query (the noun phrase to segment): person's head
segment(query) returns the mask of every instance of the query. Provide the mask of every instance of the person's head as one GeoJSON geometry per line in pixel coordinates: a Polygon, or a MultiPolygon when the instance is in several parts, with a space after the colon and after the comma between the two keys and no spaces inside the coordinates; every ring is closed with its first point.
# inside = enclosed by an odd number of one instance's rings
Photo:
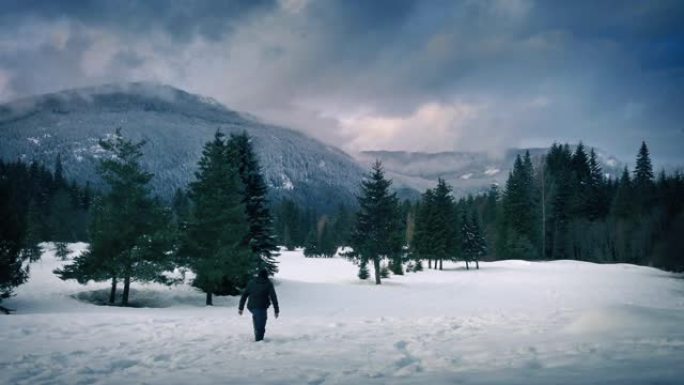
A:
{"type": "Polygon", "coordinates": [[[260,269],[258,273],[258,277],[261,278],[268,278],[268,271],[265,269],[260,269]]]}

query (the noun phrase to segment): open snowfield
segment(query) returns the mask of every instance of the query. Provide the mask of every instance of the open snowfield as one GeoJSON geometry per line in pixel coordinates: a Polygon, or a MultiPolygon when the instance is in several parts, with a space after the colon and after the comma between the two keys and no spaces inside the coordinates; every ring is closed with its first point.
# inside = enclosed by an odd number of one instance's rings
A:
{"type": "MultiPolygon", "coordinates": [[[[9,384],[417,384],[684,384],[684,280],[682,276],[630,265],[604,265],[567,261],[536,263],[513,261],[482,263],[479,271],[466,271],[461,263],[446,263],[444,271],[427,271],[392,277],[379,286],[356,279],[357,268],[345,259],[305,259],[299,251],[282,253],[276,283],[281,306],[281,318],[274,319],[270,310],[265,343],[253,343],[250,317],[237,315],[237,297],[217,297],[214,307],[204,307],[204,295],[187,286],[133,285],[131,303],[149,307],[129,308],[98,306],[73,298],[92,296],[90,292],[109,288],[106,282],[80,286],[77,282],[61,282],[51,271],[62,264],[49,247],[42,260],[32,265],[30,281],[17,289],[17,295],[2,304],[18,311],[10,316],[0,316],[0,384],[9,384]]],[[[71,249],[83,249],[83,243],[71,249]]]]}

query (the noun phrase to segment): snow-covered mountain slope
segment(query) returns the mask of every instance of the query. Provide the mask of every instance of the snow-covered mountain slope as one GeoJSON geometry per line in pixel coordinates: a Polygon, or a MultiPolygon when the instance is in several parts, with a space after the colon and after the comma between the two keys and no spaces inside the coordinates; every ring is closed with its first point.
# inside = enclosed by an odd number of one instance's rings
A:
{"type": "MultiPolygon", "coordinates": [[[[2,384],[26,385],[86,383],[96,385],[129,383],[144,384],[518,384],[680,384],[684,371],[684,282],[682,276],[636,265],[602,265],[572,261],[541,262],[507,261],[482,263],[479,270],[466,271],[462,263],[446,263],[444,271],[427,271],[388,278],[379,286],[356,279],[357,267],[343,259],[306,259],[300,251],[282,252],[276,283],[281,309],[280,319],[274,319],[270,310],[265,343],[253,343],[250,316],[238,316],[236,297],[216,297],[215,307],[204,307],[204,296],[185,284],[169,288],[155,284],[134,284],[130,300],[142,308],[96,306],[76,299],[106,296],[108,282],[81,284],[60,281],[51,271],[65,263],[55,259],[50,247],[41,260],[32,265],[30,280],[2,305],[16,309],[11,316],[0,316],[2,384]]],[[[77,253],[85,246],[71,245],[77,253]]]]}
{"type": "Polygon", "coordinates": [[[193,177],[203,144],[212,139],[217,129],[227,134],[247,131],[252,137],[267,180],[276,199],[285,196],[322,207],[333,206],[339,201],[351,201],[364,172],[354,160],[342,151],[292,130],[263,123],[250,116],[230,110],[211,99],[192,94],[167,86],[144,83],[130,83],[72,90],[20,100],[0,106],[0,156],[6,160],[23,159],[27,161],[38,160],[49,166],[54,164],[57,155],[61,152],[67,176],[96,184],[100,183],[95,171],[97,160],[102,154],[97,141],[121,126],[125,135],[135,140],[146,139],[144,165],[156,175],[152,182],[155,191],[166,198],[178,187],[184,187],[193,177]]]}
{"type": "MultiPolygon", "coordinates": [[[[454,189],[456,196],[487,191],[493,183],[503,187],[518,154],[522,155],[529,150],[534,162],[538,162],[540,157],[548,152],[548,148],[531,148],[529,149],[510,149],[502,156],[496,156],[483,152],[447,152],[433,153],[390,151],[370,151],[362,152],[357,158],[364,164],[371,164],[376,158],[382,162],[388,173],[399,187],[404,186],[420,191],[434,187],[438,178],[444,178],[454,189]]],[[[617,177],[622,170],[623,164],[615,158],[597,150],[598,158],[603,170],[607,177],[617,177]]]]}

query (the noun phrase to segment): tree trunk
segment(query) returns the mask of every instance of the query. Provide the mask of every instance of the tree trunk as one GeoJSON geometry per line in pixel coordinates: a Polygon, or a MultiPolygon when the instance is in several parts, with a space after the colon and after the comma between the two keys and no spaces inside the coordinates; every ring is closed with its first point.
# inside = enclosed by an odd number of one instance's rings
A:
{"type": "Polygon", "coordinates": [[[428,259],[428,268],[431,269],[432,269],[432,260],[430,259],[428,259]]]}
{"type": "Polygon", "coordinates": [[[206,300],[205,305],[208,306],[213,306],[213,299],[212,294],[211,292],[207,292],[206,295],[206,300]]]}
{"type": "Polygon", "coordinates": [[[439,270],[443,270],[443,261],[441,258],[439,261],[439,270]]]}
{"type": "Polygon", "coordinates": [[[469,270],[469,266],[467,258],[465,261],[466,265],[466,269],[469,270]]]}
{"type": "Polygon", "coordinates": [[[379,258],[375,257],[373,260],[375,276],[375,281],[376,285],[377,285],[381,284],[380,267],[380,263],[379,258]]]}
{"type": "Polygon", "coordinates": [[[474,261],[476,262],[476,269],[480,270],[479,269],[479,261],[478,260],[474,261]]]}
{"type": "Polygon", "coordinates": [[[116,277],[112,277],[111,283],[111,287],[109,299],[109,304],[112,305],[114,304],[115,300],[116,293],[117,287],[117,281],[116,277]]]}
{"type": "Polygon", "coordinates": [[[124,278],[124,286],[122,300],[122,306],[126,307],[127,305],[128,307],[128,302],[130,287],[130,276],[128,276],[124,278]]]}

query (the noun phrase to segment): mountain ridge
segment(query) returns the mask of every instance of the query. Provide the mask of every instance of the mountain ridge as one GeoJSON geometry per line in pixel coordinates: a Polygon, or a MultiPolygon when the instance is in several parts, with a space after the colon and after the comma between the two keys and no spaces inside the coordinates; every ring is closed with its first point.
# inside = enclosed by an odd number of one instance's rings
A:
{"type": "Polygon", "coordinates": [[[315,202],[322,211],[330,210],[340,202],[352,205],[358,185],[364,172],[351,156],[338,149],[320,142],[300,132],[280,126],[264,123],[251,116],[230,109],[212,99],[189,93],[170,86],[148,83],[126,83],[74,89],[21,99],[0,105],[0,156],[6,160],[22,159],[27,161],[36,160],[51,167],[57,155],[61,153],[66,176],[101,187],[102,183],[95,171],[95,165],[102,153],[97,141],[120,127],[125,135],[135,141],[146,140],[142,162],[147,169],[156,175],[151,184],[155,192],[168,199],[176,188],[185,186],[192,180],[203,144],[211,139],[218,129],[226,134],[245,131],[251,136],[273,200],[292,199],[301,204],[315,202]]]}
{"type": "MultiPolygon", "coordinates": [[[[133,82],[77,88],[18,99],[0,105],[0,157],[7,160],[37,161],[51,167],[57,155],[61,153],[66,176],[98,186],[103,185],[95,170],[96,161],[103,155],[97,141],[121,127],[124,134],[134,140],[144,140],[148,142],[144,150],[143,165],[156,175],[151,184],[156,194],[168,199],[177,187],[185,188],[193,178],[203,146],[218,129],[227,134],[245,131],[251,136],[273,200],[291,199],[300,204],[329,212],[335,209],[340,202],[354,207],[359,185],[373,160],[380,159],[400,198],[417,199],[425,189],[434,187],[439,177],[452,184],[456,197],[485,191],[493,184],[503,185],[516,155],[528,150],[536,160],[546,152],[548,148],[510,149],[498,157],[476,151],[445,151],[433,153],[405,151],[364,151],[353,157],[336,147],[326,144],[290,128],[263,122],[249,113],[232,110],[212,98],[190,93],[168,85],[148,82],[133,82]]],[[[611,177],[616,175],[624,164],[599,150],[602,164],[611,177]]]]}
{"type": "MultiPolygon", "coordinates": [[[[398,185],[405,186],[421,191],[435,186],[438,178],[442,178],[452,186],[454,193],[457,197],[475,193],[485,192],[493,185],[503,186],[513,165],[516,156],[529,151],[533,161],[538,163],[543,155],[547,152],[548,148],[539,147],[535,148],[509,149],[502,154],[492,155],[485,152],[465,151],[443,151],[434,153],[406,151],[390,151],[378,150],[361,152],[357,159],[364,164],[369,164],[376,159],[381,161],[388,175],[396,181],[398,185]]],[[[606,154],[602,150],[597,150],[598,158],[606,177],[613,178],[617,177],[625,165],[614,157],[606,154]]],[[[570,149],[577,147],[573,145],[570,149]]]]}

